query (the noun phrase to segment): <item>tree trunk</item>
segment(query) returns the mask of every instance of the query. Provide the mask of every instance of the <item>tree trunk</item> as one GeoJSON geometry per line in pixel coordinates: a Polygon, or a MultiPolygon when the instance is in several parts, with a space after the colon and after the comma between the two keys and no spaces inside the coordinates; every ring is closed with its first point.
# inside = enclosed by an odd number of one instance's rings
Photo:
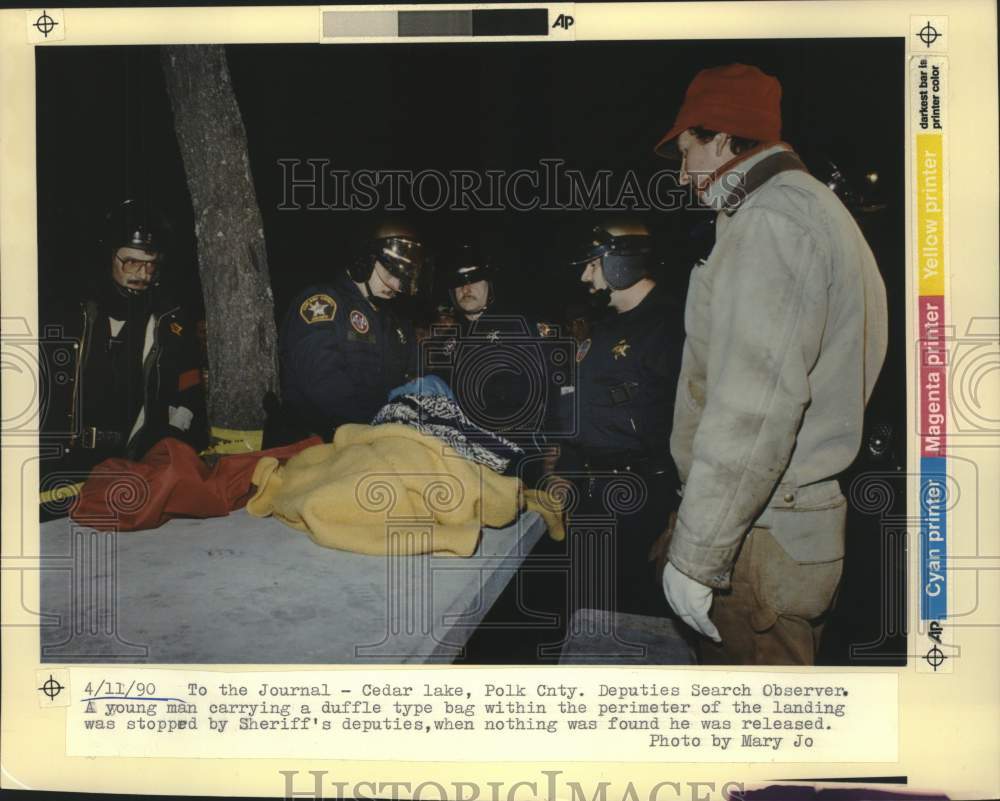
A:
{"type": "MultiPolygon", "coordinates": [[[[277,337],[273,315],[273,302],[261,217],[249,167],[246,132],[231,83],[224,46],[163,46],[161,60],[194,213],[200,278],[205,302],[209,367],[208,414],[211,427],[250,432],[262,430],[264,421],[263,397],[268,390],[278,391],[277,337]]],[[[226,435],[214,430],[213,441],[226,435]]]]}

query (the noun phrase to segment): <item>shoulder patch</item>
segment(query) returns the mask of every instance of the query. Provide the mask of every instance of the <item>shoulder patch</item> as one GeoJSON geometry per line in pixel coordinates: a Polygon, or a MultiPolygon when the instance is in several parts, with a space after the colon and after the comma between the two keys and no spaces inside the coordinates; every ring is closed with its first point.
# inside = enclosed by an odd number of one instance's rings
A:
{"type": "Polygon", "coordinates": [[[355,331],[362,335],[367,334],[370,328],[370,323],[366,316],[360,311],[356,310],[352,310],[350,314],[350,322],[355,331]]]}
{"type": "Polygon", "coordinates": [[[308,324],[330,321],[334,319],[337,307],[335,300],[329,294],[322,293],[311,295],[301,304],[299,312],[302,319],[308,324]]]}
{"type": "Polygon", "coordinates": [[[590,350],[592,342],[590,338],[588,338],[578,344],[576,358],[577,363],[581,363],[590,350]]]}

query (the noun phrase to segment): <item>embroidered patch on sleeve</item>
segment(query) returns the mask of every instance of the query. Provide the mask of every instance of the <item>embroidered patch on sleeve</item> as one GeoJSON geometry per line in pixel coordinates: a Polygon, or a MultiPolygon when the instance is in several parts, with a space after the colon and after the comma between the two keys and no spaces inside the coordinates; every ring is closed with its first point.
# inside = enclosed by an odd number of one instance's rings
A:
{"type": "Polygon", "coordinates": [[[357,310],[352,310],[350,314],[350,322],[355,331],[363,335],[368,333],[370,326],[368,319],[363,313],[357,310]]]}
{"type": "Polygon", "coordinates": [[[304,300],[300,307],[300,315],[306,323],[310,324],[334,320],[337,306],[333,298],[327,294],[315,294],[304,300]]]}

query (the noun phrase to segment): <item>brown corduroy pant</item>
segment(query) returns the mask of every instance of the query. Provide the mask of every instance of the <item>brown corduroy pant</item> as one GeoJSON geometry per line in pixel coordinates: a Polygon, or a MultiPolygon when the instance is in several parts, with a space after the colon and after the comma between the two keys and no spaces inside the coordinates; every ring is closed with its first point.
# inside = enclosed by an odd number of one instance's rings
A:
{"type": "Polygon", "coordinates": [[[745,540],[735,563],[730,591],[716,591],[710,617],[719,630],[723,642],[719,645],[707,640],[701,642],[701,659],[704,664],[814,665],[825,620],[835,600],[843,566],[843,559],[817,563],[800,563],[792,559],[766,528],[753,528],[745,540]]]}

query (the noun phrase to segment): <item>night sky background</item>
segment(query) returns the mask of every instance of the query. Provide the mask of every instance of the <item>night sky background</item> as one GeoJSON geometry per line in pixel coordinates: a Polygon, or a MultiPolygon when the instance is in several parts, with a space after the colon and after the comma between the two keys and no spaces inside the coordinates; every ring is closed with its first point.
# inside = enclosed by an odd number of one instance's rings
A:
{"type": "MultiPolygon", "coordinates": [[[[699,69],[738,61],[757,65],[783,84],[783,135],[818,176],[831,158],[856,182],[871,169],[879,173],[878,188],[888,207],[862,221],[888,287],[892,346],[868,416],[895,431],[891,453],[858,468],[897,470],[905,466],[904,266],[904,45],[901,39],[816,40],[233,46],[226,47],[232,79],[247,131],[251,168],[264,225],[278,320],[294,292],[344,266],[361,233],[373,226],[378,212],[279,211],[284,181],[278,158],[326,158],[339,169],[536,169],[541,158],[558,158],[587,175],[609,168],[619,177],[631,169],[644,179],[670,164],[652,154],[654,145],[671,124],[687,85],[699,69]]],[[[109,268],[94,249],[104,211],[126,197],[139,196],[170,213],[177,234],[167,276],[182,301],[194,311],[201,305],[190,202],[156,47],[40,47],[36,49],[38,217],[40,319],[53,320],[53,311],[76,299],[94,273],[109,268]]],[[[578,293],[578,276],[563,267],[571,236],[602,216],[584,212],[439,212],[415,215],[433,244],[443,246],[458,240],[480,242],[505,271],[499,298],[526,304],[525,310],[557,321],[578,293]]],[[[713,216],[702,209],[646,216],[658,239],[664,280],[683,293],[693,260],[706,253],[711,241],[691,236],[713,216]]],[[[876,534],[859,533],[857,524],[851,537],[876,537],[862,558],[850,559],[840,606],[875,603],[880,583],[876,534]]],[[[842,635],[858,643],[879,638],[847,621],[842,635]]]]}

